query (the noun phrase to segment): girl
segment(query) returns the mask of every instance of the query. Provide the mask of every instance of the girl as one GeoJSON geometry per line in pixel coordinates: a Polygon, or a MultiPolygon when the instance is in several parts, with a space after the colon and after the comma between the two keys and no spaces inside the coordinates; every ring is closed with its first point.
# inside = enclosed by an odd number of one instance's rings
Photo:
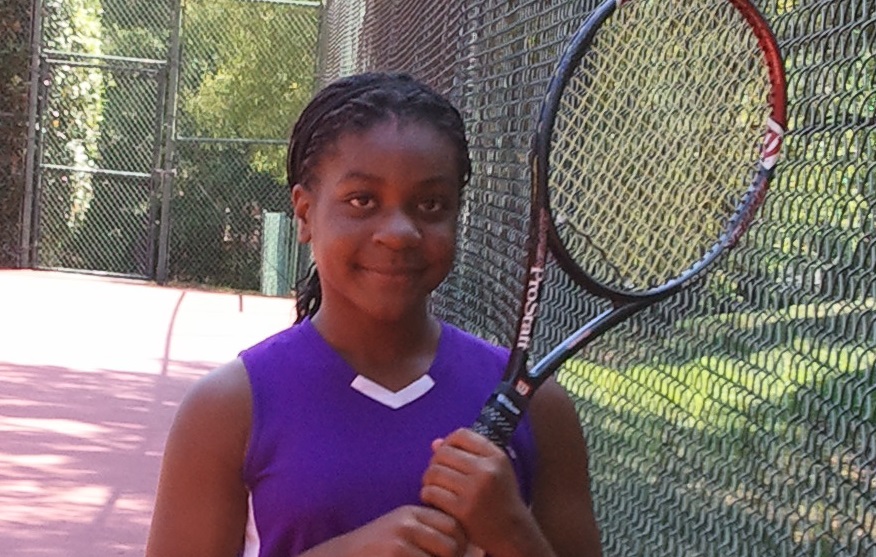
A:
{"type": "Polygon", "coordinates": [[[286,166],[300,241],[310,244],[316,270],[299,298],[296,325],[241,353],[240,357],[200,379],[181,404],[167,441],[147,551],[147,557],[412,556],[456,557],[487,554],[494,557],[599,556],[601,552],[589,494],[586,450],[574,407],[558,384],[546,384],[536,396],[507,453],[468,429],[501,376],[508,353],[436,319],[430,312],[429,296],[452,269],[461,192],[471,170],[461,115],[443,97],[405,75],[369,73],[340,80],[320,92],[302,114],[292,134],[286,166]]]}

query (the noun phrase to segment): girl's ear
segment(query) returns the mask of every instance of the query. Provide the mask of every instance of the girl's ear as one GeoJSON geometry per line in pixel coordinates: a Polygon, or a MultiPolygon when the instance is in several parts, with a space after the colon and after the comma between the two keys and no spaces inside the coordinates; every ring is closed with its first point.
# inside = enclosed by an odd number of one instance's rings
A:
{"type": "Polygon", "coordinates": [[[292,196],[292,204],[294,215],[297,221],[297,239],[299,243],[307,243],[311,240],[310,221],[310,211],[312,203],[312,193],[306,189],[300,184],[296,184],[292,189],[291,198],[292,196]]]}

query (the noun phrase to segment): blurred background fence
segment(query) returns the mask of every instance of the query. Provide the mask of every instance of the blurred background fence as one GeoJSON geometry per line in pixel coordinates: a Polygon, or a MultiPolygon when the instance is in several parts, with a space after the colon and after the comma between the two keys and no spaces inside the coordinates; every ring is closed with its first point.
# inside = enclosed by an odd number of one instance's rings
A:
{"type": "MultiPolygon", "coordinates": [[[[436,308],[446,319],[503,344],[512,336],[519,296],[528,192],[527,151],[537,108],[565,39],[597,3],[593,0],[327,0],[321,3],[284,0],[166,0],[132,3],[116,0],[43,0],[34,13],[22,1],[0,7],[3,64],[0,102],[0,152],[0,264],[100,271],[242,289],[258,289],[262,254],[283,252],[289,229],[281,218],[288,204],[282,169],[285,139],[294,118],[316,87],[340,76],[367,69],[408,70],[450,96],[467,119],[474,165],[473,179],[465,195],[457,267],[436,296],[436,308]],[[265,220],[277,234],[264,242],[265,220]],[[30,25],[38,31],[29,49],[30,25]]],[[[704,281],[620,327],[566,366],[559,378],[574,396],[590,446],[594,496],[607,556],[876,556],[876,31],[876,8],[871,0],[762,0],[757,3],[777,33],[785,58],[789,85],[790,131],[770,197],[747,237],[704,281]]],[[[551,333],[536,345],[537,356],[570,331],[597,303],[564,286],[551,291],[542,322],[551,333]]],[[[309,261],[301,254],[298,275],[309,261]]]]}
{"type": "Polygon", "coordinates": [[[263,213],[287,213],[288,196],[283,175],[284,147],[291,123],[312,94],[315,81],[315,49],[320,10],[319,2],[287,0],[159,0],[132,4],[123,0],[37,0],[31,8],[33,33],[25,26],[23,34],[32,38],[31,44],[18,40],[18,49],[34,60],[18,61],[17,75],[34,88],[12,115],[26,132],[14,134],[20,146],[22,180],[7,189],[20,197],[4,204],[4,225],[16,228],[3,238],[14,264],[27,267],[79,270],[258,291],[262,257],[261,241],[263,213]],[[18,245],[9,238],[20,234],[18,245]]]}

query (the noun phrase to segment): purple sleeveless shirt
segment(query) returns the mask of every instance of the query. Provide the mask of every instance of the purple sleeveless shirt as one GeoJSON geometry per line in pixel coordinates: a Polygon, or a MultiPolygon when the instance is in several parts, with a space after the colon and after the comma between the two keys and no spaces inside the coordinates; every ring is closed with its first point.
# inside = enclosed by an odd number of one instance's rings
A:
{"type": "MultiPolygon", "coordinates": [[[[509,352],[491,345],[444,322],[436,355],[427,376],[395,394],[359,376],[322,338],[308,319],[240,353],[251,383],[253,405],[252,428],[244,468],[244,480],[251,496],[245,557],[289,557],[359,527],[400,506],[419,502],[422,475],[431,457],[430,442],[474,422],[482,406],[502,376],[509,352]]],[[[530,422],[525,417],[515,434],[509,450],[524,500],[530,502],[536,455],[530,422]]]]}

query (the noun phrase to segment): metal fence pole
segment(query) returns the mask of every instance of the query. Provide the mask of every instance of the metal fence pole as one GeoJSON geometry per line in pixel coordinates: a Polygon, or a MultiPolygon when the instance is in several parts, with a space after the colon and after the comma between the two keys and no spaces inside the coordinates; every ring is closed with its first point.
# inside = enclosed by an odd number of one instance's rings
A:
{"type": "Polygon", "coordinates": [[[174,175],[174,166],[177,104],[177,96],[180,72],[180,55],[182,15],[182,0],[175,0],[170,40],[169,57],[164,134],[165,141],[163,170],[160,171],[160,188],[161,202],[156,278],[159,285],[167,282],[171,215],[170,205],[174,175]]]}
{"type": "Polygon", "coordinates": [[[37,122],[39,83],[41,74],[40,69],[40,61],[42,37],[42,12],[43,4],[42,0],[33,0],[32,7],[30,83],[28,105],[28,125],[24,183],[25,187],[21,216],[21,235],[19,267],[28,268],[32,266],[32,240],[31,236],[33,224],[34,210],[34,192],[37,134],[37,122]]]}
{"type": "Polygon", "coordinates": [[[163,103],[167,97],[167,88],[168,75],[167,65],[158,75],[158,92],[156,104],[154,127],[154,146],[152,164],[152,176],[150,180],[149,222],[148,237],[148,250],[145,268],[146,274],[151,278],[155,278],[157,269],[157,229],[160,224],[160,207],[164,197],[162,173],[162,149],[161,142],[163,121],[165,116],[165,107],[163,103]]]}

